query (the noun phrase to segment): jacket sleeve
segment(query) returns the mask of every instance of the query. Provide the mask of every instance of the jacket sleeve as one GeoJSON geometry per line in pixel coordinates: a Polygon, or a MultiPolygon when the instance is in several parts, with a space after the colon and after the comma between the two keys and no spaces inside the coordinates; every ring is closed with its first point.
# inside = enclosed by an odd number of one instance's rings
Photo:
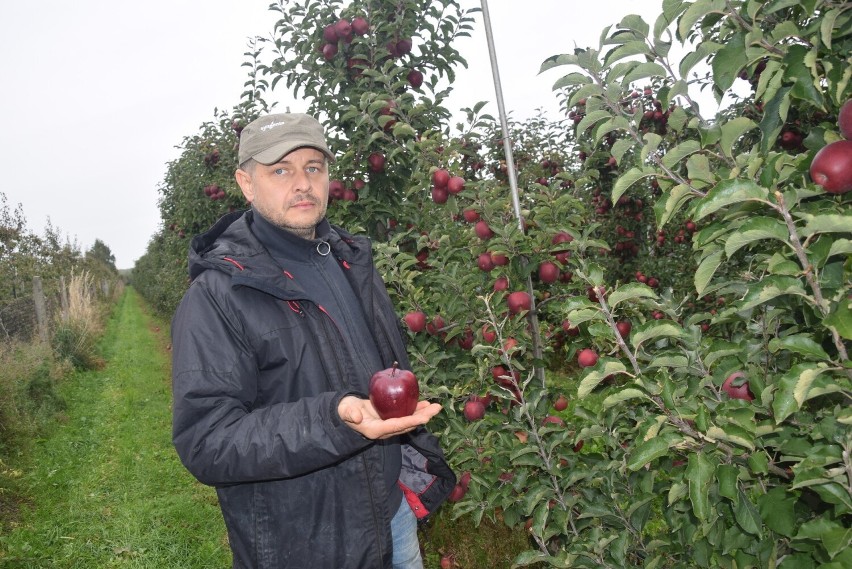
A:
{"type": "Polygon", "coordinates": [[[294,477],[333,465],[374,443],[349,427],[340,419],[337,409],[339,401],[351,392],[324,392],[292,402],[272,404],[254,409],[250,408],[256,397],[257,371],[254,359],[233,319],[204,286],[196,282],[187,292],[172,320],[173,443],[185,467],[203,484],[220,485],[294,477]]]}

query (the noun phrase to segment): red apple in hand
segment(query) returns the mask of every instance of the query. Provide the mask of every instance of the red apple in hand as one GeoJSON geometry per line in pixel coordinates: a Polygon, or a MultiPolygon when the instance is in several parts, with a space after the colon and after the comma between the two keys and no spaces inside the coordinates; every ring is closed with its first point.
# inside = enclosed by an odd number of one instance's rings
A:
{"type": "Polygon", "coordinates": [[[371,378],[369,386],[369,399],[382,419],[398,418],[412,415],[416,409],[419,397],[419,387],[416,377],[411,371],[399,369],[395,361],[392,367],[375,373],[371,378]]]}

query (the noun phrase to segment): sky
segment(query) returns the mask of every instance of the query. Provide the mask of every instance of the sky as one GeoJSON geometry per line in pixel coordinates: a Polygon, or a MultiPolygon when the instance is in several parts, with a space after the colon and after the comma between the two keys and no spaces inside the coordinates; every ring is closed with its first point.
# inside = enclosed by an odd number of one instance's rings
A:
{"type": "MultiPolygon", "coordinates": [[[[0,12],[0,109],[4,109],[0,134],[0,162],[5,178],[0,187],[10,209],[22,208],[30,232],[42,235],[48,223],[83,253],[99,239],[111,249],[119,269],[130,269],[145,252],[150,239],[160,228],[158,192],[169,161],[179,158],[182,138],[196,134],[203,123],[214,119],[214,108],[229,110],[238,103],[247,75],[243,64],[251,36],[270,36],[279,12],[268,10],[269,0],[147,0],[143,2],[117,2],[113,0],[42,0],[38,2],[4,2],[0,12]]],[[[488,0],[488,5],[505,108],[517,120],[533,117],[539,108],[554,119],[561,118],[552,84],[568,70],[554,69],[539,75],[540,64],[551,55],[570,52],[576,47],[597,47],[601,31],[627,14],[638,14],[651,24],[661,11],[662,0],[598,0],[592,5],[560,0],[488,0]]],[[[485,111],[497,117],[496,97],[482,13],[478,13],[475,33],[456,44],[470,69],[459,71],[447,106],[452,112],[488,100],[485,111]]],[[[266,98],[280,110],[303,111],[307,105],[294,99],[282,84],[266,98]]],[[[464,8],[480,8],[482,0],[459,0],[464,8]]]]}

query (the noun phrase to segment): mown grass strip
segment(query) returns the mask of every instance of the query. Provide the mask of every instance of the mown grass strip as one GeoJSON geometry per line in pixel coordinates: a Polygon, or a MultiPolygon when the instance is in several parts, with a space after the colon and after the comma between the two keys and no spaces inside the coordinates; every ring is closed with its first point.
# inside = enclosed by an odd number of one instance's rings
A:
{"type": "Polygon", "coordinates": [[[0,567],[9,568],[210,568],[228,567],[231,563],[224,528],[213,490],[196,483],[179,462],[170,441],[170,412],[169,359],[157,339],[156,324],[143,312],[138,294],[129,287],[114,309],[99,347],[107,365],[100,371],[75,373],[58,388],[67,405],[64,417],[43,440],[36,441],[22,481],[31,504],[14,530],[0,538],[0,567]]]}

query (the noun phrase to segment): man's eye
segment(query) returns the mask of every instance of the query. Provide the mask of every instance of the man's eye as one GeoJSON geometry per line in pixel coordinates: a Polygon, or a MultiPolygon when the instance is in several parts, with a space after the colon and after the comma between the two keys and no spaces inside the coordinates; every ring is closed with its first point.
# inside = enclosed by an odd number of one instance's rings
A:
{"type": "Polygon", "coordinates": [[[281,168],[279,168],[274,171],[274,173],[277,175],[282,175],[285,173],[285,169],[281,168]]]}
{"type": "Polygon", "coordinates": [[[311,166],[307,168],[308,172],[314,174],[312,173],[317,173],[321,170],[317,167],[315,166],[311,166]]]}

